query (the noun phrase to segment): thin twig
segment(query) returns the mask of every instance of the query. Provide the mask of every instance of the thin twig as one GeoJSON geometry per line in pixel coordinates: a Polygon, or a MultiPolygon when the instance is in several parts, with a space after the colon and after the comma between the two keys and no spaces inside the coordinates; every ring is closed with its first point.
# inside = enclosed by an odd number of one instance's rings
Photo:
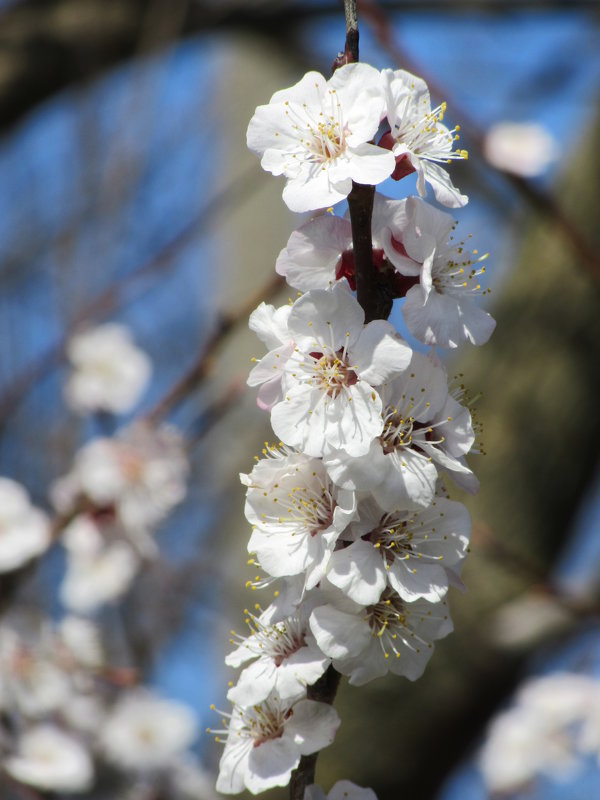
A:
{"type": "Polygon", "coordinates": [[[359,58],[359,37],[357,13],[357,0],[344,0],[344,4],[346,23],[346,45],[345,49],[348,56],[349,61],[354,62],[358,62],[359,58]]]}
{"type": "Polygon", "coordinates": [[[223,209],[235,207],[247,199],[256,188],[257,183],[255,179],[256,166],[245,172],[209,201],[201,213],[178,233],[156,256],[138,267],[115,285],[102,292],[81,308],[59,340],[14,378],[11,385],[0,399],[0,431],[11,414],[33,386],[59,364],[64,356],[67,342],[79,326],[85,321],[102,319],[106,318],[130,298],[125,289],[143,279],[174,267],[174,257],[185,245],[206,233],[215,219],[222,215],[223,209]]]}
{"type": "Polygon", "coordinates": [[[186,399],[187,395],[193,390],[209,371],[212,365],[215,349],[236,324],[245,319],[261,300],[273,296],[283,285],[283,280],[279,275],[275,275],[261,289],[247,299],[243,304],[233,311],[223,313],[218,317],[214,330],[194,363],[180,379],[145,417],[147,422],[154,424],[164,417],[177,406],[186,399]]]}
{"type": "MultiPolygon", "coordinates": [[[[305,788],[315,782],[315,772],[318,752],[307,756],[302,756],[298,768],[292,772],[290,784],[290,800],[304,800],[305,788]]],[[[307,687],[307,695],[309,699],[332,705],[334,701],[342,675],[330,665],[326,672],[314,685],[307,687]]]]}
{"type": "Polygon", "coordinates": [[[238,402],[242,397],[246,390],[246,385],[244,381],[238,377],[233,380],[216,400],[204,409],[202,413],[193,425],[192,433],[187,435],[187,444],[188,448],[193,448],[238,402]]]}

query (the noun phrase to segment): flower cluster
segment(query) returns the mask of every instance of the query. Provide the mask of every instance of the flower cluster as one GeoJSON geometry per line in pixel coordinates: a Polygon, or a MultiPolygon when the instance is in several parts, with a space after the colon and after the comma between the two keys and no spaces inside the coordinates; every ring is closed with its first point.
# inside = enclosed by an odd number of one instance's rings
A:
{"type": "Polygon", "coordinates": [[[52,499],[57,510],[69,522],[64,527],[62,543],[67,552],[67,571],[59,593],[66,608],[79,613],[92,612],[105,603],[116,599],[124,593],[137,573],[142,559],[154,556],[156,549],[152,535],[158,524],[185,496],[188,464],[181,435],[173,428],[166,426],[155,428],[139,422],[118,433],[115,437],[93,439],[76,453],[73,469],[53,484],[52,499]]]}
{"type": "MultiPolygon", "coordinates": [[[[367,321],[355,293],[359,264],[355,263],[351,196],[346,217],[320,212],[292,234],[275,267],[300,296],[281,308],[260,304],[249,323],[268,351],[255,361],[247,383],[258,388],[258,405],[269,413],[278,444],[267,444],[251,472],[240,477],[247,490],[245,514],[253,529],[248,546],[252,564],[262,572],[249,584],[256,588],[278,582],[274,602],[246,613],[248,636],[233,635],[228,665],[244,668],[227,696],[235,704],[217,737],[226,736],[217,788],[222,792],[259,791],[286,784],[303,755],[313,754],[333,740],[340,717],[314,688],[337,670],[356,686],[391,672],[414,681],[421,675],[437,641],[453,630],[446,599],[450,585],[458,585],[470,538],[470,518],[465,506],[448,498],[447,479],[473,493],[479,485],[465,457],[476,450],[476,430],[462,388],[451,389],[444,366],[434,349],[486,343],[496,323],[477,303],[484,260],[457,235],[455,219],[423,201],[428,182],[439,202],[455,208],[468,201],[454,186],[444,167],[467,152],[453,150],[458,131],[443,125],[445,105],[432,109],[425,82],[403,70],[380,72],[365,64],[354,63],[339,67],[329,81],[313,71],[257,109],[248,129],[248,145],[261,156],[264,169],[287,178],[282,198],[293,211],[315,211],[349,197],[356,183],[372,186],[416,172],[419,196],[397,201],[375,193],[371,225],[372,263],[368,265],[393,298],[403,298],[402,312],[409,331],[427,352],[415,351],[385,318],[367,321]]],[[[374,798],[373,792],[342,780],[328,797],[374,798]]],[[[309,787],[305,798],[326,797],[320,787],[309,787]]]]}
{"type": "Polygon", "coordinates": [[[580,768],[585,759],[592,755],[600,762],[600,681],[588,674],[559,672],[529,679],[520,690],[512,707],[495,717],[490,727],[478,761],[486,785],[492,793],[512,793],[528,787],[537,777],[569,778],[580,768]]]}
{"type": "MultiPolygon", "coordinates": [[[[93,787],[96,766],[107,764],[137,784],[148,777],[156,784],[179,785],[182,780],[190,784],[194,773],[199,780],[204,776],[187,751],[197,735],[196,714],[189,708],[131,684],[135,681],[135,671],[109,667],[98,628],[88,620],[68,615],[57,624],[42,616],[24,613],[5,616],[0,625],[0,711],[3,717],[1,766],[4,772],[20,783],[44,791],[68,794],[86,792],[93,787]]],[[[182,796],[212,797],[210,790],[188,792],[178,786],[182,796]]]]}
{"type": "MultiPolygon", "coordinates": [[[[33,572],[33,562],[59,540],[66,551],[66,569],[58,594],[68,613],[58,621],[28,607],[2,613],[0,620],[0,772],[18,794],[87,795],[100,787],[111,796],[144,797],[152,794],[209,800],[216,798],[210,778],[189,750],[197,736],[197,717],[190,707],[165,699],[141,685],[133,647],[124,667],[112,665],[123,658],[123,647],[112,633],[104,643],[99,627],[87,617],[123,596],[146,560],[160,555],[153,535],[161,522],[184,497],[189,466],[183,435],[171,426],[141,419],[105,438],[92,438],[77,451],[71,470],[52,484],[50,494],[56,513],[53,519],[32,504],[24,487],[9,478],[0,477],[0,573],[17,572],[6,584],[5,603],[20,580],[33,572]]],[[[116,421],[108,415],[125,413],[137,403],[151,373],[151,360],[134,346],[124,326],[106,325],[75,336],[68,342],[67,353],[75,368],[64,388],[70,407],[82,414],[100,413],[103,425],[111,428],[116,421]]]]}

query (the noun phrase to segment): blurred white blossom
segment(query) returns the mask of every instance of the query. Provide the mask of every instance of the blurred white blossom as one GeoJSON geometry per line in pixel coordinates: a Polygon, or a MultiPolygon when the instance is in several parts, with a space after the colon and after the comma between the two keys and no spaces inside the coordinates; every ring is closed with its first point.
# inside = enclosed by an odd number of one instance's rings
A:
{"type": "Polygon", "coordinates": [[[534,177],[542,174],[559,158],[560,150],[558,144],[549,131],[540,124],[532,123],[500,122],[490,127],[485,137],[483,147],[485,158],[496,168],[525,177],[534,177]]]}
{"type": "Polygon", "coordinates": [[[149,357],[135,345],[127,327],[116,323],[108,323],[73,335],[67,345],[67,356],[73,368],[65,386],[65,395],[68,406],[80,413],[103,411],[120,414],[128,412],[138,403],[150,380],[152,367],[149,357]]]}
{"type": "Polygon", "coordinates": [[[185,495],[189,467],[182,436],[175,428],[165,425],[158,428],[139,422],[120,431],[115,437],[95,439],[83,446],[77,454],[71,472],[59,479],[52,487],[51,496],[58,510],[65,515],[72,512],[80,499],[85,499],[101,510],[114,508],[119,520],[137,546],[142,548],[150,543],[145,533],[149,526],[157,525],[185,495]]]}
{"type": "Polygon", "coordinates": [[[51,540],[51,532],[49,520],[43,512],[31,505],[27,492],[21,485],[8,478],[0,477],[0,573],[12,571],[22,566],[35,557],[40,555],[49,547],[51,540]]]}
{"type": "Polygon", "coordinates": [[[86,614],[94,611],[103,604],[116,600],[126,592],[138,571],[140,563],[139,557],[129,543],[124,538],[111,540],[106,535],[106,526],[90,515],[81,514],[77,516],[66,528],[63,537],[63,543],[67,551],[67,569],[60,587],[60,599],[66,607],[75,612],[86,614]]]}
{"type": "Polygon", "coordinates": [[[189,707],[179,703],[161,698],[149,691],[135,690],[124,695],[110,713],[100,733],[100,739],[105,753],[110,761],[126,769],[135,770],[155,770],[167,767],[192,744],[197,734],[197,724],[195,715],[189,707]]]}
{"type": "Polygon", "coordinates": [[[484,780],[491,791],[512,792],[527,785],[540,775],[547,775],[561,779],[570,778],[580,765],[582,756],[593,750],[597,753],[600,740],[591,733],[598,728],[600,701],[600,681],[590,676],[572,673],[556,673],[528,680],[517,695],[515,705],[493,719],[480,755],[479,764],[484,780]]]}
{"type": "Polygon", "coordinates": [[[75,793],[89,789],[93,781],[93,764],[89,752],[76,738],[62,731],[59,727],[49,724],[42,724],[27,730],[19,740],[16,754],[7,757],[4,762],[4,769],[18,781],[41,789],[66,793],[75,793]]]}

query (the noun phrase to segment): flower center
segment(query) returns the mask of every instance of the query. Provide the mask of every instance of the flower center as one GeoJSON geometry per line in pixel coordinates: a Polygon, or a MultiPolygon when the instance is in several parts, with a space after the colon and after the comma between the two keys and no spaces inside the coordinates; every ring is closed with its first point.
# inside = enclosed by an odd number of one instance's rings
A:
{"type": "Polygon", "coordinates": [[[420,108],[416,103],[411,94],[405,101],[403,114],[396,122],[391,133],[396,141],[404,144],[413,153],[426,160],[446,163],[452,159],[465,159],[469,156],[466,150],[453,151],[454,142],[459,139],[459,125],[450,131],[442,122],[448,105],[444,102],[431,111],[428,98],[422,97],[420,108]]]}
{"type": "Polygon", "coordinates": [[[321,161],[336,159],[346,148],[344,133],[337,121],[333,117],[324,122],[320,122],[315,126],[310,126],[311,139],[309,143],[309,150],[321,161]]]}
{"type": "Polygon", "coordinates": [[[259,482],[250,488],[257,490],[257,501],[262,509],[260,516],[262,524],[272,526],[277,530],[284,528],[294,536],[314,535],[328,529],[332,524],[336,507],[335,490],[331,482],[321,464],[310,461],[308,463],[296,465],[290,473],[279,478],[277,482],[264,485],[259,482]]]}
{"type": "Polygon", "coordinates": [[[413,433],[415,426],[415,419],[411,416],[404,416],[398,409],[394,408],[391,414],[388,414],[385,421],[384,430],[380,438],[383,448],[384,454],[388,454],[399,449],[412,446],[413,442],[413,433]]]}
{"type": "Polygon", "coordinates": [[[364,538],[372,543],[379,551],[386,564],[392,564],[397,557],[401,559],[407,558],[413,550],[412,544],[413,534],[412,530],[407,527],[407,521],[386,513],[381,519],[379,525],[367,534],[364,538]]]}
{"type": "Polygon", "coordinates": [[[368,622],[374,636],[382,637],[387,632],[395,639],[394,629],[403,628],[406,626],[406,619],[403,602],[397,594],[388,589],[386,590],[377,604],[367,607],[368,622]]]}
{"type": "Polygon", "coordinates": [[[267,741],[281,737],[284,732],[284,727],[285,715],[281,709],[266,702],[248,709],[244,709],[242,713],[243,730],[246,735],[253,740],[253,746],[257,747],[267,741]]]}
{"type": "Polygon", "coordinates": [[[311,486],[298,486],[293,488],[289,494],[289,503],[288,512],[291,516],[287,519],[300,523],[313,537],[318,533],[329,528],[333,520],[335,502],[327,488],[323,486],[319,495],[311,486]]]}
{"type": "Polygon", "coordinates": [[[345,388],[354,385],[358,382],[358,376],[348,363],[344,351],[340,350],[336,353],[311,352],[310,355],[314,360],[313,370],[320,388],[330,397],[335,399],[345,388]]]}
{"type": "MultiPolygon", "coordinates": [[[[485,266],[478,266],[479,263],[487,259],[489,253],[472,259],[470,252],[465,252],[463,241],[461,243],[437,254],[432,267],[432,284],[437,292],[443,294],[467,295],[486,294],[490,290],[483,290],[479,282],[479,277],[485,273],[485,266]]],[[[473,250],[473,256],[477,256],[479,251],[473,250]]]]}
{"type": "Polygon", "coordinates": [[[244,643],[259,655],[273,658],[277,668],[288,658],[300,649],[305,646],[305,628],[297,617],[288,617],[284,620],[273,625],[265,625],[261,619],[246,609],[244,613],[247,614],[246,622],[251,630],[251,636],[249,640],[237,636],[239,643],[244,643]]]}
{"type": "Polygon", "coordinates": [[[117,453],[119,464],[128,483],[134,484],[141,481],[144,471],[144,458],[138,451],[123,444],[121,444],[118,449],[117,453]]]}

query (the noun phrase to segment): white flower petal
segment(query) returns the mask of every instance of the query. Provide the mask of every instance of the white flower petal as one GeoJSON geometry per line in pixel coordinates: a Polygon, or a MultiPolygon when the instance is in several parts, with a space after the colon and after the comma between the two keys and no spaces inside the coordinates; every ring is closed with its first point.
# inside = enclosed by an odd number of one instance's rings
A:
{"type": "Polygon", "coordinates": [[[352,346],[350,356],[359,376],[373,386],[379,385],[407,368],[412,356],[412,350],[405,342],[401,340],[391,323],[383,320],[373,320],[364,327],[357,342],[352,346]]]}
{"type": "Polygon", "coordinates": [[[378,601],[387,583],[386,572],[380,555],[376,548],[368,542],[360,540],[347,547],[337,551],[332,555],[327,573],[327,579],[356,602],[362,605],[368,605],[378,601]]]}
{"type": "Polygon", "coordinates": [[[331,705],[310,700],[301,700],[293,706],[293,714],[286,725],[284,738],[291,737],[302,755],[308,755],[326,747],[334,741],[336,733],[341,721],[337,712],[331,705]]]}
{"type": "Polygon", "coordinates": [[[294,741],[284,736],[277,739],[271,739],[252,748],[248,758],[248,772],[245,778],[245,785],[252,794],[257,794],[275,786],[286,786],[289,782],[292,770],[297,767],[300,759],[299,749],[294,741]]]}
{"type": "Polygon", "coordinates": [[[310,624],[311,630],[321,650],[331,658],[338,659],[356,655],[364,650],[371,638],[371,633],[368,626],[361,617],[339,610],[331,605],[324,605],[314,609],[310,617],[310,624]]]}

